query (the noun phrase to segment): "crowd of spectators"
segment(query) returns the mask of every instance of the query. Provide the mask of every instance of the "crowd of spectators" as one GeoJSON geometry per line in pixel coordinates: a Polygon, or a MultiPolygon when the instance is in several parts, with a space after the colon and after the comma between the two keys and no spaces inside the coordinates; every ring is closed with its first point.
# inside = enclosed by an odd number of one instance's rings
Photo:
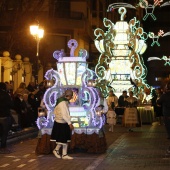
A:
{"type": "Polygon", "coordinates": [[[11,98],[13,105],[11,109],[12,126],[11,129],[13,131],[18,131],[28,127],[36,127],[36,122],[38,115],[38,107],[40,107],[40,104],[44,94],[46,90],[45,83],[45,82],[40,83],[37,87],[34,82],[30,82],[27,87],[26,84],[23,82],[21,82],[18,88],[14,91],[13,92],[12,88],[9,88],[10,84],[7,82],[5,82],[7,87],[7,91],[11,98]],[[12,112],[14,116],[15,114],[16,120],[13,115],[12,117],[12,112]]]}
{"type": "Polygon", "coordinates": [[[28,127],[36,127],[36,121],[38,117],[38,107],[40,107],[40,104],[43,98],[43,96],[46,90],[45,82],[40,83],[38,87],[38,89],[34,82],[30,82],[28,86],[23,82],[21,82],[18,88],[14,91],[12,85],[8,82],[0,82],[0,153],[10,153],[10,151],[7,147],[7,138],[10,133],[14,133],[28,127]]]}

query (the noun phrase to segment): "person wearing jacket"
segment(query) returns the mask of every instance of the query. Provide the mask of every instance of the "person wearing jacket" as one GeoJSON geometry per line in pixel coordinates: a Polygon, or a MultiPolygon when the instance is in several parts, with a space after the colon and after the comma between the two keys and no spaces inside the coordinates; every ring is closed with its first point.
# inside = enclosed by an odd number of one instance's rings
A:
{"type": "Polygon", "coordinates": [[[12,100],[10,96],[6,90],[6,84],[2,82],[0,82],[0,136],[1,142],[0,149],[0,153],[4,154],[5,153],[10,153],[10,151],[7,147],[7,141],[8,133],[10,130],[12,123],[11,115],[10,110],[11,108],[12,110],[13,104],[12,100]]]}
{"type": "Polygon", "coordinates": [[[74,158],[67,155],[68,142],[72,141],[71,140],[71,132],[74,128],[74,127],[71,122],[71,119],[68,105],[69,99],[70,101],[73,96],[73,91],[71,90],[66,90],[63,97],[58,98],[55,109],[54,108],[55,119],[52,131],[51,137],[51,141],[56,141],[57,146],[56,147],[53,151],[53,153],[57,158],[68,159],[72,159],[74,158]],[[61,147],[63,148],[62,151],[62,157],[59,153],[59,151],[61,147]]]}
{"type": "Polygon", "coordinates": [[[168,138],[170,139],[170,82],[169,82],[166,87],[166,89],[165,93],[161,95],[159,99],[157,100],[157,104],[162,105],[164,121],[166,129],[168,134],[168,138]]]}
{"type": "Polygon", "coordinates": [[[107,103],[109,110],[111,107],[114,111],[116,109],[114,108],[118,106],[118,97],[114,94],[113,90],[110,90],[109,92],[109,96],[107,98],[107,103]]]}
{"type": "MultiPolygon", "coordinates": [[[[165,91],[165,93],[161,95],[159,99],[157,100],[157,104],[162,105],[162,110],[164,121],[165,127],[168,135],[168,139],[170,139],[170,81],[169,81],[166,86],[165,91]]],[[[170,153],[170,146],[168,150],[167,151],[169,155],[170,153]]]]}

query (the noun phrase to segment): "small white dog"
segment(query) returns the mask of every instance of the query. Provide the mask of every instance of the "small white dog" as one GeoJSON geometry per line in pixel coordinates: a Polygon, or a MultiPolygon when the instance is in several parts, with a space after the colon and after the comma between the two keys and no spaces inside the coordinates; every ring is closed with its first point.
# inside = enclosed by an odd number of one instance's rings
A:
{"type": "Polygon", "coordinates": [[[107,122],[109,125],[110,126],[109,131],[113,132],[113,129],[116,124],[116,114],[114,110],[109,110],[107,113],[107,122]]]}

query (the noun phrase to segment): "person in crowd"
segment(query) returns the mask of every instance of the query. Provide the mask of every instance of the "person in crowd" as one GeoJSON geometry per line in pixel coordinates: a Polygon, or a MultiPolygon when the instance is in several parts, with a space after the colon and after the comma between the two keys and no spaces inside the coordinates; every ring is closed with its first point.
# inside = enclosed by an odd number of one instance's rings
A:
{"type": "Polygon", "coordinates": [[[34,82],[30,82],[27,87],[28,91],[30,92],[34,92],[36,89],[35,83],[34,82]]]}
{"type": "MultiPolygon", "coordinates": [[[[13,84],[6,81],[5,83],[6,85],[6,90],[10,96],[13,103],[14,101],[14,97],[13,88],[13,84]]],[[[10,110],[11,114],[12,126],[13,129],[13,126],[17,125],[17,123],[13,116],[13,114],[15,114],[14,108],[11,108],[10,110]]],[[[13,133],[12,130],[12,128],[9,133],[13,133]]]]}
{"type": "MultiPolygon", "coordinates": [[[[128,96],[125,100],[127,101],[127,107],[131,107],[136,108],[136,114],[137,112],[138,99],[135,97],[134,98],[134,94],[131,90],[129,93],[129,98],[128,96]]],[[[133,124],[128,125],[130,126],[130,127],[128,130],[129,132],[133,132],[132,128],[130,128],[134,126],[133,125],[133,124]]]]}
{"type": "Polygon", "coordinates": [[[53,151],[53,153],[57,158],[68,159],[72,159],[74,158],[67,155],[68,142],[72,141],[71,140],[71,132],[74,128],[74,127],[71,122],[71,118],[70,116],[68,104],[69,100],[71,100],[73,96],[73,91],[71,90],[66,90],[63,97],[58,98],[55,109],[54,108],[55,119],[54,124],[52,129],[51,140],[52,141],[56,141],[57,146],[56,147],[53,151]],[[62,156],[61,156],[59,151],[61,147],[63,148],[62,151],[62,156]]]}
{"type": "Polygon", "coordinates": [[[134,94],[131,90],[129,93],[129,97],[126,98],[128,108],[129,107],[137,107],[138,102],[137,98],[133,96],[134,94]]]}
{"type": "Polygon", "coordinates": [[[24,94],[29,94],[30,93],[26,87],[26,84],[23,82],[21,82],[19,86],[14,93],[14,98],[18,96],[17,95],[18,93],[23,95],[24,94]]]}
{"type": "MultiPolygon", "coordinates": [[[[27,110],[27,106],[25,101],[24,100],[24,94],[20,93],[17,93],[17,95],[14,100],[14,108],[16,112],[18,115],[18,119],[19,129],[17,130],[22,130],[23,128],[28,127],[27,122],[28,124],[27,110]]],[[[27,95],[26,93],[25,95],[27,95]]]]}
{"type": "Polygon", "coordinates": [[[153,107],[155,115],[156,115],[156,111],[157,103],[157,94],[155,89],[153,89],[152,92],[151,96],[152,94],[151,103],[151,104],[153,107]]]}
{"type": "Polygon", "coordinates": [[[32,110],[34,122],[37,120],[38,116],[38,110],[39,104],[36,99],[35,95],[32,93],[31,92],[28,96],[28,102],[31,106],[31,110],[32,110]]]}
{"type": "Polygon", "coordinates": [[[38,91],[35,95],[36,100],[38,107],[39,107],[42,99],[46,90],[45,87],[44,83],[40,83],[38,87],[39,87],[38,91]]]}
{"type": "Polygon", "coordinates": [[[29,95],[25,94],[23,96],[23,101],[25,102],[26,106],[26,112],[27,124],[25,124],[29,127],[32,126],[33,127],[37,126],[36,125],[34,118],[34,110],[33,110],[31,105],[29,104],[28,100],[28,96],[29,95]]]}
{"type": "Polygon", "coordinates": [[[126,107],[127,105],[127,103],[126,98],[130,97],[127,95],[127,91],[125,89],[120,97],[119,96],[118,103],[119,107],[126,107]]]}
{"type": "Polygon", "coordinates": [[[44,109],[46,109],[46,105],[45,104],[43,96],[44,97],[43,95],[40,103],[40,107],[44,109]]]}
{"type": "Polygon", "coordinates": [[[114,94],[113,90],[110,90],[109,93],[109,95],[107,99],[107,103],[109,110],[111,107],[114,111],[116,109],[114,108],[118,106],[118,97],[114,94]]]}
{"type": "MultiPolygon", "coordinates": [[[[162,105],[164,122],[165,126],[168,136],[167,138],[170,139],[170,81],[169,81],[166,86],[166,88],[165,93],[161,95],[159,99],[157,101],[158,104],[161,105],[162,105]]],[[[168,154],[170,154],[170,146],[169,149],[167,151],[168,154]]]]}
{"type": "Polygon", "coordinates": [[[44,81],[40,83],[38,87],[39,88],[35,90],[29,94],[28,98],[28,102],[31,106],[32,110],[34,114],[34,121],[36,121],[38,116],[38,108],[41,107],[41,102],[43,97],[46,90],[45,86],[45,82],[44,81]]]}
{"type": "Polygon", "coordinates": [[[6,90],[6,84],[2,82],[0,82],[0,138],[1,140],[0,153],[4,154],[5,153],[10,153],[10,151],[7,147],[7,142],[8,132],[10,131],[12,123],[11,119],[11,115],[10,110],[13,106],[13,103],[10,96],[6,90]]]}
{"type": "MultiPolygon", "coordinates": [[[[163,116],[162,109],[162,105],[157,104],[155,110],[156,108],[156,113],[155,111],[156,115],[157,120],[158,118],[159,124],[160,126],[163,122],[163,116]]],[[[160,98],[163,93],[162,89],[160,88],[159,88],[156,90],[157,94],[157,100],[160,98]]]]}
{"type": "Polygon", "coordinates": [[[101,91],[102,90],[98,90],[99,98],[100,98],[100,102],[99,106],[103,107],[102,108],[102,111],[105,115],[107,113],[108,109],[107,101],[105,97],[103,95],[101,91]]]}
{"type": "Polygon", "coordinates": [[[110,126],[109,131],[113,132],[114,127],[116,124],[116,114],[114,110],[110,107],[107,113],[107,122],[109,125],[110,126]]]}
{"type": "Polygon", "coordinates": [[[98,114],[99,117],[95,117],[98,119],[101,115],[102,117],[104,122],[106,123],[107,122],[106,119],[107,119],[106,114],[108,110],[107,100],[106,99],[103,95],[100,89],[97,89],[97,90],[99,97],[99,105],[95,108],[96,114],[98,114]]]}
{"type": "Polygon", "coordinates": [[[7,88],[7,92],[8,92],[12,99],[13,101],[14,96],[13,89],[13,85],[11,83],[7,82],[5,82],[7,88]]]}

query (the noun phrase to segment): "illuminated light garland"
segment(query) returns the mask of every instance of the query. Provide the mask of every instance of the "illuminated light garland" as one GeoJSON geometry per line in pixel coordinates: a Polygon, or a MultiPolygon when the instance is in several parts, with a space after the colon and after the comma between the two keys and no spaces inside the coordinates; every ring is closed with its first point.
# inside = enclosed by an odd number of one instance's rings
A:
{"type": "Polygon", "coordinates": [[[158,33],[158,35],[156,35],[152,32],[149,32],[148,37],[152,39],[153,41],[151,45],[152,46],[156,45],[155,44],[159,46],[160,46],[160,43],[158,41],[160,37],[163,37],[164,33],[163,29],[162,31],[161,29],[158,33]]]}
{"type": "Polygon", "coordinates": [[[162,7],[170,5],[170,1],[166,2],[159,6],[162,7]]]}
{"type": "Polygon", "coordinates": [[[147,61],[158,60],[164,60],[165,62],[164,66],[165,66],[169,65],[170,67],[170,55],[169,57],[165,56],[161,57],[163,58],[155,57],[149,57],[147,61]]]}
{"type": "Polygon", "coordinates": [[[127,3],[123,3],[119,2],[121,3],[113,3],[108,6],[107,12],[113,12],[115,8],[116,9],[122,7],[131,8],[135,9],[136,8],[132,5],[127,3]]]}
{"type": "Polygon", "coordinates": [[[170,35],[170,32],[168,32],[164,34],[163,34],[162,38],[163,37],[170,35]]]}
{"type": "Polygon", "coordinates": [[[146,14],[145,14],[143,18],[144,22],[150,15],[151,17],[155,22],[156,18],[154,14],[155,7],[160,6],[161,2],[163,2],[163,0],[154,0],[153,4],[149,4],[147,0],[139,0],[139,2],[136,7],[138,7],[138,6],[145,9],[146,14]],[[148,12],[148,10],[150,11],[152,12],[148,12]]]}

